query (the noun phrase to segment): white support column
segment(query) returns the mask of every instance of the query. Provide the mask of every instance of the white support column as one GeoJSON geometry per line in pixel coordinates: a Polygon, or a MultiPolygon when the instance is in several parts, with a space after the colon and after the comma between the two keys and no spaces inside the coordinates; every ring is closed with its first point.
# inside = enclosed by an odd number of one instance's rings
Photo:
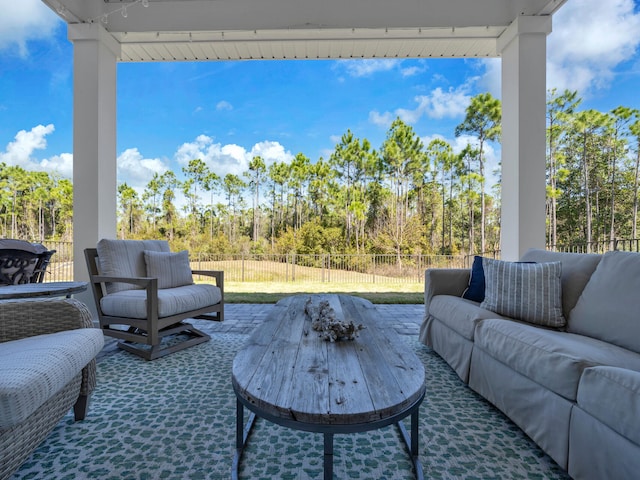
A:
{"type": "Polygon", "coordinates": [[[545,248],[546,145],[546,37],[551,31],[551,17],[523,17],[516,19],[498,40],[498,49],[502,57],[502,170],[501,255],[504,260],[516,260],[529,248],[545,248]]]}
{"type": "MultiPolygon", "coordinates": [[[[117,195],[116,172],[116,79],[117,61],[120,54],[120,46],[100,24],[68,24],[68,37],[74,44],[73,184],[74,190],[73,208],[74,222],[74,280],[79,281],[89,279],[84,257],[84,248],[95,247],[97,240],[104,237],[116,238],[116,201],[117,195]]],[[[88,306],[93,307],[91,292],[79,296],[88,306]]]]}

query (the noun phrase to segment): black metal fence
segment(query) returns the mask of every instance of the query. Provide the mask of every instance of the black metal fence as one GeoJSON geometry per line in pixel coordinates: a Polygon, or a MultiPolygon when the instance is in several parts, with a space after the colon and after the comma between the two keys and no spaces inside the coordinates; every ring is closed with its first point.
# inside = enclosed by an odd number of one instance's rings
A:
{"type": "Polygon", "coordinates": [[[463,267],[465,263],[465,256],[411,255],[380,255],[322,254],[318,255],[294,254],[279,255],[245,254],[223,255],[191,254],[190,258],[195,268],[225,270],[225,281],[242,282],[272,282],[355,283],[422,283],[424,279],[424,272],[426,268],[463,267]]]}
{"type": "Polygon", "coordinates": [[[551,245],[546,248],[562,252],[585,253],[604,253],[608,251],[616,250],[634,252],[640,252],[640,239],[612,239],[614,240],[600,241],[595,241],[586,243],[567,245],[559,245],[554,248],[551,245]]]}
{"type": "MultiPolygon", "coordinates": [[[[225,280],[233,282],[286,282],[349,283],[422,283],[424,279],[424,271],[428,268],[468,268],[474,256],[462,255],[426,255],[352,254],[208,254],[189,252],[193,269],[212,269],[225,271],[225,280]]],[[[43,242],[47,248],[56,250],[48,267],[44,281],[58,281],[73,280],[73,242],[43,242]]],[[[640,252],[640,239],[616,239],[612,241],[601,241],[582,244],[547,246],[549,250],[580,253],[602,253],[612,250],[640,252]]],[[[500,258],[499,252],[489,252],[484,255],[500,258]]]]}
{"type": "MultiPolygon", "coordinates": [[[[204,269],[225,270],[225,281],[236,282],[280,282],[355,283],[420,283],[424,281],[424,271],[428,268],[453,268],[469,266],[466,256],[432,255],[364,255],[336,254],[307,255],[303,254],[208,254],[189,252],[193,269],[204,269]]],[[[56,250],[48,267],[45,281],[64,281],[73,279],[73,242],[44,242],[47,248],[56,250]]]]}

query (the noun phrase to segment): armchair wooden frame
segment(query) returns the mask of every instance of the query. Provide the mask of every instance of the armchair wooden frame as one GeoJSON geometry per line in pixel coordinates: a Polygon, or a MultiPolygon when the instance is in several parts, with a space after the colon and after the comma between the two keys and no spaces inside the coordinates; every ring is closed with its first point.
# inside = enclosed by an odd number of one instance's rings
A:
{"type": "Polygon", "coordinates": [[[216,286],[221,290],[221,301],[217,304],[165,317],[158,317],[158,279],[147,277],[121,277],[100,275],[98,269],[98,254],[96,248],[88,248],[84,251],[100,326],[104,334],[122,340],[117,345],[121,348],[148,360],[152,360],[200,343],[210,340],[210,336],[183,320],[190,318],[223,321],[224,317],[224,271],[192,270],[192,274],[215,278],[216,286]],[[146,319],[118,317],[103,314],[101,307],[101,300],[106,294],[106,283],[119,282],[140,286],[146,290],[146,298],[152,300],[146,302],[147,314],[146,319]],[[161,340],[167,335],[184,334],[191,338],[168,346],[161,347],[161,340]],[[139,347],[134,344],[150,345],[151,348],[139,347]]]}

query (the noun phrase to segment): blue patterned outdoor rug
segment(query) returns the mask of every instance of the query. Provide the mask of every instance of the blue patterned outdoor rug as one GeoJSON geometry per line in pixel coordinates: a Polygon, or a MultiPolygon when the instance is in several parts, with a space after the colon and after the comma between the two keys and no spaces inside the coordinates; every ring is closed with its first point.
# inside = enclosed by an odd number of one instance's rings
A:
{"type": "MultiPolygon", "coordinates": [[[[141,479],[229,479],[235,446],[235,398],[231,385],[231,366],[234,355],[247,337],[241,335],[213,333],[211,341],[151,362],[146,361],[122,351],[107,356],[98,363],[98,386],[93,396],[86,421],[74,422],[71,413],[67,416],[15,475],[13,479],[99,479],[104,480],[141,479]]],[[[567,479],[561,469],[504,416],[463,384],[443,360],[412,337],[406,338],[426,367],[427,396],[421,407],[420,453],[426,479],[567,479]]],[[[323,435],[291,430],[258,419],[245,451],[240,472],[240,479],[322,479],[323,435]]],[[[389,426],[380,430],[351,435],[335,435],[334,477],[340,479],[414,479],[412,467],[396,428],[389,426]]]]}

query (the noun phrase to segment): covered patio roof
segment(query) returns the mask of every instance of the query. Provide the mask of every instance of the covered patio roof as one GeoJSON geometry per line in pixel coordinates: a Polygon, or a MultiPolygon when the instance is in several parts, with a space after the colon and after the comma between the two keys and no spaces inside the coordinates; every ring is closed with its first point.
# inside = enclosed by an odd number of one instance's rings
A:
{"type": "Polygon", "coordinates": [[[408,58],[470,58],[499,56],[498,40],[517,17],[549,17],[567,0],[393,0],[275,0],[43,0],[70,24],[99,23],[120,45],[119,62],[273,59],[408,58]]]}
{"type": "MultiPolygon", "coordinates": [[[[118,62],[247,60],[256,59],[446,58],[502,57],[502,254],[505,259],[516,258],[529,247],[544,247],[545,208],[546,37],[551,31],[552,14],[567,0],[169,0],[42,0],[68,23],[68,37],[74,44],[74,222],[74,242],[76,259],[83,258],[83,248],[95,246],[97,239],[116,236],[116,71],[118,62]]],[[[84,265],[76,261],[75,279],[87,278],[84,265]]]]}

